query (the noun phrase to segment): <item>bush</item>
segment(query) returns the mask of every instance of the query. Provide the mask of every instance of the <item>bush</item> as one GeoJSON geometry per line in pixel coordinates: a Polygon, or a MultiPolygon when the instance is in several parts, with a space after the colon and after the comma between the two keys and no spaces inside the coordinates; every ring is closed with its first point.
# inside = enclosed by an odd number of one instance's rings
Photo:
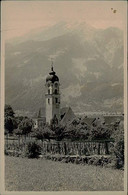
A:
{"type": "Polygon", "coordinates": [[[115,141],[114,143],[113,152],[116,158],[115,165],[115,167],[119,169],[123,167],[124,165],[124,125],[122,121],[118,126],[118,128],[116,128],[112,136],[113,137],[115,141]]]}
{"type": "Polygon", "coordinates": [[[53,135],[53,133],[51,129],[46,125],[47,126],[45,126],[41,128],[39,128],[33,131],[33,135],[37,138],[36,139],[42,140],[42,141],[46,139],[48,139],[50,142],[50,140],[53,135]]]}
{"type": "Polygon", "coordinates": [[[26,145],[25,152],[25,157],[32,158],[38,158],[41,153],[41,149],[40,145],[34,142],[30,142],[26,145]]]}

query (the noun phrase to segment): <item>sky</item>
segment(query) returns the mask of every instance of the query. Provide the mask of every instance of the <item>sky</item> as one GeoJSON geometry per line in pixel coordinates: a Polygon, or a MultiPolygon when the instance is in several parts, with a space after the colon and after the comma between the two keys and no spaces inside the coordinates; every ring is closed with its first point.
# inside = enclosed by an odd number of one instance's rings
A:
{"type": "Polygon", "coordinates": [[[65,21],[71,25],[75,22],[79,23],[84,22],[96,28],[106,28],[111,26],[120,28],[124,30],[124,21],[126,21],[126,2],[122,1],[101,1],[103,2],[93,1],[91,2],[89,1],[38,1],[6,1],[2,3],[2,31],[4,34],[5,39],[9,39],[26,34],[34,29],[37,29],[41,27],[46,28],[59,22],[65,21]],[[113,13],[113,10],[116,10],[116,13],[113,13]]]}

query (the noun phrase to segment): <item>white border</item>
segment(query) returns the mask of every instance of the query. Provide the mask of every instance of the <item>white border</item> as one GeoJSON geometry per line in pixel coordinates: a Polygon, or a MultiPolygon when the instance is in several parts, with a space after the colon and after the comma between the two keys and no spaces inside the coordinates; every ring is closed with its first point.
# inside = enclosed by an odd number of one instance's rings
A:
{"type": "MultiPolygon", "coordinates": [[[[5,191],[4,181],[5,177],[5,173],[4,160],[5,162],[4,153],[4,110],[5,90],[5,79],[4,58],[5,54],[4,41],[4,34],[2,30],[1,40],[1,105],[0,103],[1,111],[0,109],[1,116],[1,120],[0,129],[1,127],[0,136],[0,165],[1,163],[0,171],[1,177],[0,182],[0,186],[1,194],[4,195],[25,195],[29,194],[33,195],[42,194],[42,195],[46,194],[50,195],[49,194],[57,195],[59,194],[63,195],[67,194],[72,195],[79,195],[77,194],[86,195],[86,194],[93,195],[103,195],[101,194],[108,195],[115,195],[113,194],[120,195],[126,195],[127,193],[127,157],[128,159],[127,150],[127,135],[128,137],[127,130],[127,1],[123,1],[126,5],[126,10],[124,14],[125,15],[124,17],[126,22],[125,23],[124,43],[124,88],[124,118],[125,138],[125,169],[124,176],[125,174],[124,185],[124,191],[79,191],[54,191],[26,191],[5,191]]],[[[1,14],[2,12],[3,14],[3,4],[4,2],[2,0],[1,5],[1,14]]],[[[114,1],[115,3],[120,1],[114,1]]],[[[2,28],[2,24],[1,24],[1,30],[2,28]]],[[[2,13],[1,15],[1,19],[2,17],[2,13]]],[[[6,1],[5,1],[6,3],[8,2],[6,1]]],[[[2,23],[2,19],[1,21],[1,22],[2,23]]]]}

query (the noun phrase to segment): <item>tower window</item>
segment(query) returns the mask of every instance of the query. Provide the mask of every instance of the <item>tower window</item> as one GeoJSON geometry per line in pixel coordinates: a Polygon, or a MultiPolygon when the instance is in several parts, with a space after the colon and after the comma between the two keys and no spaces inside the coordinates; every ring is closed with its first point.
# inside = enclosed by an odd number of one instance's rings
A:
{"type": "Polygon", "coordinates": [[[58,98],[55,98],[55,102],[58,103],[58,98]]]}
{"type": "Polygon", "coordinates": [[[55,94],[57,94],[57,89],[55,89],[55,94]]]}
{"type": "Polygon", "coordinates": [[[50,104],[50,99],[48,99],[48,104],[50,104]]]}
{"type": "Polygon", "coordinates": [[[55,87],[59,86],[57,85],[59,84],[55,83],[55,87]]]}
{"type": "Polygon", "coordinates": [[[48,89],[48,94],[50,94],[50,89],[48,89]]]}

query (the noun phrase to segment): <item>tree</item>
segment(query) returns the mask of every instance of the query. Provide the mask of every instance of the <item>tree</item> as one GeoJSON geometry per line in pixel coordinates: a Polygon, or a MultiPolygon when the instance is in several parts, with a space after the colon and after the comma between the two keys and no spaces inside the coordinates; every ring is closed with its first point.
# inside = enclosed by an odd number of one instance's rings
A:
{"type": "Polygon", "coordinates": [[[45,138],[46,139],[50,141],[51,137],[53,137],[53,133],[54,134],[52,130],[51,130],[49,126],[45,125],[44,127],[39,128],[35,130],[34,129],[34,133],[33,131],[35,137],[38,139],[42,140],[42,142],[45,138]]]}
{"type": "Polygon", "coordinates": [[[54,137],[57,141],[61,141],[65,136],[65,126],[64,126],[60,124],[55,126],[53,132],[54,130],[54,137]]]}
{"type": "Polygon", "coordinates": [[[14,114],[15,114],[11,106],[9,105],[5,105],[5,127],[6,133],[8,131],[10,135],[12,133],[15,128],[17,128],[17,124],[14,114]]]}
{"type": "Polygon", "coordinates": [[[118,128],[115,128],[115,129],[112,135],[110,136],[114,139],[115,143],[114,141],[114,146],[113,150],[114,154],[115,155],[117,160],[116,163],[116,167],[119,168],[123,167],[124,163],[124,124],[122,120],[118,125],[118,128]]]}
{"type": "Polygon", "coordinates": [[[18,127],[21,131],[22,129],[22,134],[27,135],[31,132],[33,125],[33,124],[32,120],[28,118],[24,118],[20,123],[18,127]]]}
{"type": "Polygon", "coordinates": [[[83,120],[82,118],[75,117],[77,118],[73,119],[74,120],[70,122],[66,125],[66,129],[65,133],[66,137],[70,138],[70,139],[74,140],[78,139],[79,140],[83,139],[87,139],[89,135],[89,129],[87,125],[83,120]]]}
{"type": "Polygon", "coordinates": [[[11,116],[9,117],[14,117],[14,113],[15,114],[11,106],[6,104],[5,107],[5,117],[11,116]]]}
{"type": "Polygon", "coordinates": [[[112,133],[112,129],[106,125],[104,121],[103,121],[99,118],[97,119],[93,122],[93,123],[91,127],[89,138],[94,140],[98,140],[96,139],[101,140],[110,139],[110,137],[112,133]]]}
{"type": "Polygon", "coordinates": [[[18,126],[19,126],[19,125],[24,118],[25,120],[25,117],[23,116],[16,116],[15,118],[17,122],[18,126]]]}

